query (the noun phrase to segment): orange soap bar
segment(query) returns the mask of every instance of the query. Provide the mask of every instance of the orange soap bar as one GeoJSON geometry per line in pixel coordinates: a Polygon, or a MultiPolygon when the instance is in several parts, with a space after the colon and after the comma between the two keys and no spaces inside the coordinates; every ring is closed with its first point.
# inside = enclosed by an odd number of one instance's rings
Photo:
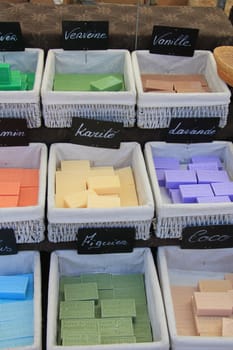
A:
{"type": "Polygon", "coordinates": [[[20,183],[18,182],[0,182],[0,195],[2,196],[6,195],[11,196],[18,196],[20,191],[20,183]]]}
{"type": "Polygon", "coordinates": [[[227,292],[227,291],[232,289],[232,285],[231,281],[222,279],[224,280],[206,279],[208,280],[199,280],[198,287],[199,291],[202,292],[227,292]]]}
{"type": "Polygon", "coordinates": [[[145,91],[155,91],[172,92],[173,90],[173,83],[169,81],[159,80],[151,80],[147,79],[145,83],[145,91]]]}
{"type": "Polygon", "coordinates": [[[195,292],[193,298],[195,312],[197,316],[228,316],[232,315],[232,308],[233,302],[231,297],[229,293],[225,292],[195,292]]]}
{"type": "Polygon", "coordinates": [[[21,172],[20,182],[22,187],[38,187],[39,185],[39,169],[29,168],[28,169],[24,168],[21,172]]]}
{"type": "Polygon", "coordinates": [[[21,187],[20,190],[19,201],[18,206],[33,206],[38,205],[38,187],[21,187]]]}
{"type": "Polygon", "coordinates": [[[11,182],[15,182],[20,181],[21,177],[22,168],[0,168],[0,182],[6,182],[4,181],[11,182]]]}
{"type": "Polygon", "coordinates": [[[195,321],[197,332],[199,335],[204,334],[207,336],[221,336],[222,332],[222,317],[201,316],[196,316],[195,314],[195,321]]]}
{"type": "Polygon", "coordinates": [[[19,197],[17,195],[13,195],[7,196],[8,195],[1,196],[0,194],[0,208],[15,207],[19,206],[18,205],[18,201],[19,197]]]}

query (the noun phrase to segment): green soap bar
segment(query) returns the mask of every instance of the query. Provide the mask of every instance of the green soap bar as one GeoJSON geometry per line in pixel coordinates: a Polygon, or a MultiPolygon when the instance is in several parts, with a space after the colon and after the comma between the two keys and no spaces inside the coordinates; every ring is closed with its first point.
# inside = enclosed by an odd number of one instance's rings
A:
{"type": "Polygon", "coordinates": [[[112,344],[129,343],[136,343],[136,337],[134,336],[123,337],[123,336],[116,337],[112,336],[101,336],[101,343],[104,344],[112,344]]]}
{"type": "Polygon", "coordinates": [[[95,318],[101,318],[101,308],[99,300],[100,301],[99,299],[97,303],[95,306],[95,318]]]}
{"type": "MultiPolygon", "coordinates": [[[[54,79],[53,90],[56,91],[91,91],[90,83],[93,81],[109,76],[109,74],[105,73],[100,73],[98,74],[55,74],[54,79]]],[[[116,78],[121,80],[122,84],[122,91],[125,91],[124,78],[123,74],[117,73],[115,74],[110,74],[116,78]]]]}
{"type": "Polygon", "coordinates": [[[81,318],[94,318],[95,316],[95,311],[94,302],[93,300],[77,301],[71,300],[73,301],[61,301],[60,303],[59,316],[60,319],[81,318]]]}
{"type": "Polygon", "coordinates": [[[11,76],[10,83],[8,84],[0,84],[0,90],[3,91],[14,91],[14,90],[18,91],[22,89],[22,84],[21,75],[20,71],[17,70],[11,71],[11,76]]]}
{"type": "Polygon", "coordinates": [[[138,336],[140,337],[136,337],[136,343],[140,343],[153,342],[153,338],[148,336],[138,336]]]}
{"type": "Polygon", "coordinates": [[[64,292],[65,300],[98,300],[98,294],[97,283],[95,282],[89,282],[87,283],[67,284],[64,285],[64,292]]]}
{"type": "Polygon", "coordinates": [[[68,335],[68,336],[63,338],[62,345],[65,346],[84,345],[94,345],[101,344],[101,340],[99,335],[80,334],[77,334],[73,336],[72,337],[68,335]]]}
{"type": "Polygon", "coordinates": [[[135,300],[133,299],[127,298],[129,299],[104,299],[100,301],[101,305],[101,317],[105,318],[118,317],[136,317],[136,309],[135,300]]]}
{"type": "Polygon", "coordinates": [[[34,86],[35,78],[35,73],[33,72],[29,72],[31,73],[27,73],[27,90],[33,90],[34,86]]]}
{"type": "Polygon", "coordinates": [[[113,292],[114,296],[114,298],[119,298],[117,299],[124,298],[134,298],[136,303],[141,304],[147,304],[147,301],[144,288],[140,288],[129,286],[130,287],[120,288],[114,288],[113,292]]]}
{"type": "Polygon", "coordinates": [[[11,76],[10,65],[7,63],[0,63],[0,85],[10,84],[11,82],[11,76]]]}
{"type": "Polygon", "coordinates": [[[92,319],[65,319],[61,320],[61,336],[63,337],[64,332],[70,331],[71,333],[72,331],[77,333],[77,331],[81,334],[98,334],[99,332],[99,327],[98,320],[94,318],[92,319]]]}
{"type": "Polygon", "coordinates": [[[114,288],[120,288],[125,287],[134,286],[138,288],[144,288],[144,275],[139,273],[140,274],[134,273],[136,274],[115,275],[112,275],[112,279],[114,288]]]}
{"type": "Polygon", "coordinates": [[[98,290],[102,289],[106,290],[107,289],[111,289],[113,288],[112,283],[112,275],[107,273],[93,273],[91,274],[87,274],[81,275],[81,278],[82,282],[96,282],[98,290]]]}
{"type": "Polygon", "coordinates": [[[60,277],[59,286],[60,300],[64,300],[64,285],[67,284],[72,284],[81,283],[81,277],[79,276],[62,276],[60,277]]]}
{"type": "Polygon", "coordinates": [[[113,299],[114,297],[114,291],[111,289],[106,289],[104,290],[98,290],[99,297],[100,301],[102,299],[113,299]]]}
{"type": "Polygon", "coordinates": [[[99,325],[99,329],[101,336],[133,336],[134,334],[132,319],[133,318],[129,318],[125,317],[126,318],[104,318],[98,319],[99,325]]]}
{"type": "Polygon", "coordinates": [[[122,81],[113,76],[110,75],[110,76],[94,81],[90,83],[91,90],[96,91],[120,91],[122,88],[122,81]]]}
{"type": "Polygon", "coordinates": [[[140,336],[151,336],[151,327],[150,323],[146,321],[142,322],[137,322],[137,321],[133,323],[134,334],[137,336],[135,337],[140,336]]]}

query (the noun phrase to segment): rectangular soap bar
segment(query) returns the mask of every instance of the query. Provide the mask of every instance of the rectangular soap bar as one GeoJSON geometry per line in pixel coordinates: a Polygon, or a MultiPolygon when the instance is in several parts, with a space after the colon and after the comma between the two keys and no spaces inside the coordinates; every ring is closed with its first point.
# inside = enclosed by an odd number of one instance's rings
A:
{"type": "Polygon", "coordinates": [[[169,189],[179,188],[179,185],[190,184],[196,184],[197,182],[195,171],[190,170],[174,169],[169,169],[165,170],[165,187],[169,189]]]}
{"type": "Polygon", "coordinates": [[[85,177],[80,177],[74,172],[70,172],[56,171],[55,178],[56,183],[55,186],[55,193],[64,197],[66,195],[72,194],[72,193],[86,190],[86,182],[85,177]]]}
{"type": "Polygon", "coordinates": [[[98,292],[97,283],[93,282],[89,282],[87,283],[69,284],[65,284],[64,287],[64,292],[65,300],[98,300],[98,292]]]}
{"type": "Polygon", "coordinates": [[[159,80],[152,79],[148,79],[145,81],[144,90],[145,92],[149,92],[152,91],[157,92],[155,91],[169,92],[173,92],[173,82],[167,81],[161,79],[159,80]]]}
{"type": "Polygon", "coordinates": [[[131,317],[120,317],[114,318],[101,318],[97,321],[99,321],[99,329],[101,336],[134,336],[134,333],[132,319],[131,317]]]}
{"type": "Polygon", "coordinates": [[[67,208],[85,208],[87,207],[88,199],[88,191],[86,190],[82,190],[84,191],[80,191],[64,195],[64,206],[67,208]]]}
{"type": "Polygon", "coordinates": [[[69,346],[90,345],[96,345],[101,344],[101,340],[99,335],[84,334],[80,334],[76,333],[78,334],[72,336],[68,335],[63,337],[62,341],[62,345],[65,346],[69,346]]]}
{"type": "Polygon", "coordinates": [[[223,279],[222,280],[218,279],[203,279],[198,281],[198,288],[200,292],[227,292],[227,291],[232,289],[232,285],[231,281],[223,279]]]}
{"type": "Polygon", "coordinates": [[[88,189],[94,190],[97,194],[101,195],[112,194],[119,194],[120,192],[120,181],[119,176],[115,175],[113,176],[92,176],[88,177],[87,181],[87,185],[88,189]]]}
{"type": "Polygon", "coordinates": [[[79,301],[73,300],[69,301],[65,300],[67,301],[60,301],[59,316],[60,319],[87,318],[94,318],[95,316],[95,312],[94,301],[92,300],[85,300],[79,301]]]}
{"type": "Polygon", "coordinates": [[[207,196],[203,197],[197,197],[196,199],[198,204],[199,203],[218,203],[231,202],[230,198],[228,197],[230,196],[207,196]]]}
{"type": "Polygon", "coordinates": [[[203,184],[208,183],[206,184],[217,182],[225,182],[230,181],[229,177],[226,171],[224,170],[217,170],[201,169],[197,169],[196,171],[197,179],[198,183],[203,184]]]}
{"type": "Polygon", "coordinates": [[[207,196],[211,197],[211,194],[213,197],[213,192],[211,186],[208,184],[196,184],[192,185],[180,185],[179,187],[182,200],[182,202],[187,203],[193,203],[197,202],[196,198],[199,197],[203,197],[207,196]]]}
{"type": "Polygon", "coordinates": [[[19,196],[15,195],[0,195],[0,207],[2,208],[13,207],[17,207],[19,204],[19,196]]]}
{"type": "Polygon", "coordinates": [[[154,165],[156,169],[179,169],[180,165],[179,159],[174,157],[157,156],[153,156],[154,165]]]}
{"type": "Polygon", "coordinates": [[[194,315],[195,323],[197,331],[197,334],[200,335],[206,334],[206,336],[221,336],[222,330],[222,317],[206,316],[198,316],[194,315]]]}
{"type": "Polygon", "coordinates": [[[140,273],[132,273],[130,274],[118,274],[114,275],[113,273],[112,277],[113,287],[116,288],[122,288],[132,286],[130,287],[134,286],[138,288],[143,288],[145,287],[144,280],[144,275],[140,273]]]}
{"type": "Polygon", "coordinates": [[[222,334],[220,334],[224,337],[232,337],[233,335],[233,319],[229,318],[227,318],[223,317],[222,320],[222,334]]]}
{"type": "Polygon", "coordinates": [[[112,281],[112,275],[109,273],[91,273],[87,274],[82,274],[81,277],[81,281],[85,283],[88,282],[96,282],[97,284],[98,292],[100,289],[104,289],[104,290],[113,288],[112,281]]]}
{"type": "Polygon", "coordinates": [[[219,169],[222,169],[223,167],[223,165],[220,158],[218,156],[212,155],[195,155],[191,157],[191,162],[194,163],[199,163],[199,162],[203,163],[212,162],[210,163],[214,162],[217,162],[219,169]]]}
{"type": "Polygon", "coordinates": [[[215,162],[204,162],[192,163],[188,163],[187,168],[190,170],[197,170],[201,169],[210,170],[218,170],[219,168],[218,164],[215,160],[215,162]]]}
{"type": "Polygon", "coordinates": [[[104,299],[100,301],[101,305],[101,316],[102,318],[121,317],[136,317],[136,310],[135,299],[129,298],[125,299],[114,299],[110,300],[108,299],[104,300],[104,299]]]}
{"type": "Polygon", "coordinates": [[[111,75],[108,76],[103,78],[95,81],[93,81],[90,83],[90,87],[92,91],[120,91],[122,88],[122,80],[115,77],[111,75]]]}
{"type": "Polygon", "coordinates": [[[230,316],[232,315],[232,311],[233,301],[231,296],[230,293],[226,292],[194,292],[193,300],[196,313],[197,316],[230,316]]]}
{"type": "Polygon", "coordinates": [[[121,206],[120,197],[117,195],[97,195],[94,193],[88,193],[87,203],[87,207],[90,208],[114,208],[119,207],[121,206]]]}
{"type": "Polygon", "coordinates": [[[5,196],[3,195],[14,196],[19,196],[20,188],[20,182],[9,182],[5,181],[7,182],[0,182],[0,195],[5,196]]]}
{"type": "Polygon", "coordinates": [[[92,167],[91,167],[89,172],[88,175],[89,176],[96,176],[111,175],[111,176],[115,175],[115,172],[113,166],[94,166],[92,167]]]}
{"type": "Polygon", "coordinates": [[[76,159],[78,160],[61,160],[60,165],[62,172],[63,170],[70,171],[81,171],[81,172],[85,171],[90,170],[91,165],[89,160],[80,160],[76,159]]]}
{"type": "Polygon", "coordinates": [[[9,299],[25,299],[29,280],[28,276],[24,275],[20,276],[21,275],[9,275],[5,276],[0,276],[0,298],[9,299]]]}
{"type": "Polygon", "coordinates": [[[20,191],[18,203],[18,206],[34,206],[38,205],[38,200],[39,188],[37,187],[20,187],[20,191]]]}
{"type": "Polygon", "coordinates": [[[169,194],[171,198],[173,204],[174,203],[183,203],[183,202],[180,191],[179,189],[169,189],[169,194]]]}
{"type": "Polygon", "coordinates": [[[215,196],[229,196],[230,200],[233,201],[233,182],[226,182],[222,183],[211,183],[211,186],[215,196]]]}

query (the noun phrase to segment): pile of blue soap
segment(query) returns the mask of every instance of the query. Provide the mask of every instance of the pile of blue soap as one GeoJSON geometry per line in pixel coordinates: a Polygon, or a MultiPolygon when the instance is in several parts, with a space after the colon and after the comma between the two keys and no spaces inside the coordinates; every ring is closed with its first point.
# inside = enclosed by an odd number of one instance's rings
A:
{"type": "Polygon", "coordinates": [[[172,203],[205,203],[228,202],[233,202],[233,182],[225,169],[221,160],[218,156],[212,155],[201,155],[199,156],[192,156],[189,163],[185,164],[181,163],[179,159],[172,157],[154,156],[153,158],[158,182],[161,187],[165,187],[169,196],[171,199],[172,203]]]}
{"type": "Polygon", "coordinates": [[[0,349],[32,345],[34,342],[34,309],[33,305],[34,291],[34,281],[33,274],[19,274],[15,275],[0,275],[0,349]]]}

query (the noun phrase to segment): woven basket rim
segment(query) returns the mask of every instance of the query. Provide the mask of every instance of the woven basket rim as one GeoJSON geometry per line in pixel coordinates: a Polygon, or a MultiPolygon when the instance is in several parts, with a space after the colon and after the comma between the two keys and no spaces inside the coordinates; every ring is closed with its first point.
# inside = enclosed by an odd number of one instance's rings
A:
{"type": "Polygon", "coordinates": [[[217,68],[219,76],[228,84],[233,87],[233,46],[220,46],[215,48],[213,52],[215,60],[216,60],[217,68]]]}

